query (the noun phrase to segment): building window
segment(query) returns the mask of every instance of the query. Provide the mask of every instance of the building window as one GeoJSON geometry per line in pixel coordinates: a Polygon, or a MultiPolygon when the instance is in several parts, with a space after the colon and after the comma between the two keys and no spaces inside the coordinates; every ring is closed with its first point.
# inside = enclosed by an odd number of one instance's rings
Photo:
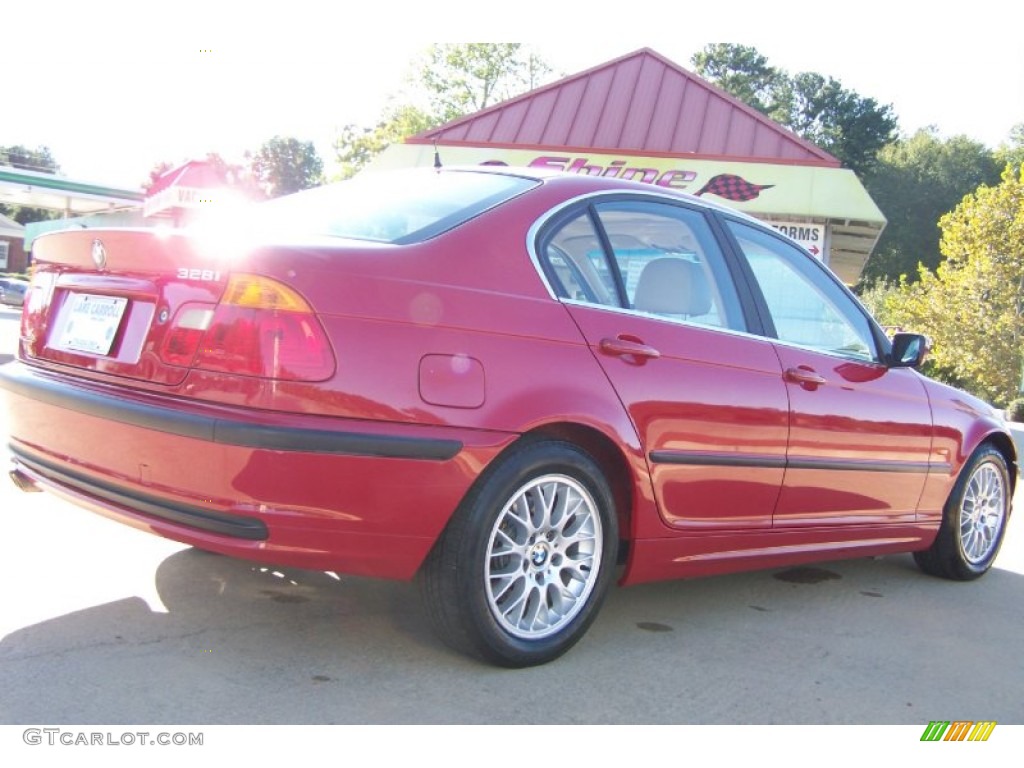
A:
{"type": "Polygon", "coordinates": [[[9,243],[5,241],[0,240],[0,271],[6,271],[8,268],[8,261],[9,243]]]}

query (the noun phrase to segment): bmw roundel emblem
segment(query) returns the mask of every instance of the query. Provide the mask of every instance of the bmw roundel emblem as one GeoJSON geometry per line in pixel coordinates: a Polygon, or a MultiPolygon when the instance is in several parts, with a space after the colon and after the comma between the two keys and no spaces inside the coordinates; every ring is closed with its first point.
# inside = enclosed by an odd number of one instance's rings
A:
{"type": "Polygon", "coordinates": [[[91,253],[93,262],[100,271],[106,269],[107,257],[105,248],[101,240],[95,239],[92,244],[92,248],[91,253]]]}

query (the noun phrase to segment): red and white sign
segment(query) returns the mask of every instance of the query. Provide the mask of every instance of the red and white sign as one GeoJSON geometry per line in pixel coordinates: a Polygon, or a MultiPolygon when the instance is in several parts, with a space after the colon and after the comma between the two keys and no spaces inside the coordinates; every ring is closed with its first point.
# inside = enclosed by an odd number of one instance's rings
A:
{"type": "Polygon", "coordinates": [[[764,220],[767,224],[796,242],[819,260],[826,261],[826,245],[825,241],[826,231],[826,224],[803,222],[788,222],[764,220]]]}
{"type": "Polygon", "coordinates": [[[150,189],[144,202],[143,215],[147,217],[189,209],[208,207],[219,195],[223,195],[224,182],[215,168],[205,161],[190,161],[179,167],[165,172],[150,189]]]}

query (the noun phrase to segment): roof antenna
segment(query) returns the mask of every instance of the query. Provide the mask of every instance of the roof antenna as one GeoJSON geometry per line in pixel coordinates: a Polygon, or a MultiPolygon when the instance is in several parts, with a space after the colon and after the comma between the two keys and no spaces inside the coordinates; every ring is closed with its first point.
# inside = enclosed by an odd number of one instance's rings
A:
{"type": "Polygon", "coordinates": [[[434,162],[433,164],[435,169],[441,169],[442,165],[440,157],[437,146],[437,142],[435,139],[434,144],[434,162]]]}

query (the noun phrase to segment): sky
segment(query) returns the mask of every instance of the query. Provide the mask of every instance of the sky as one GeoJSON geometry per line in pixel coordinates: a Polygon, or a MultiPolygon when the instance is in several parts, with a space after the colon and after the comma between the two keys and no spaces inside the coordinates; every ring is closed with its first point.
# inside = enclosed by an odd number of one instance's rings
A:
{"type": "Polygon", "coordinates": [[[942,137],[963,134],[993,148],[1007,141],[1012,126],[1024,122],[1024,4],[1008,0],[944,2],[800,0],[707,2],[634,0],[624,3],[571,0],[517,0],[506,5],[456,0],[402,4],[251,0],[247,4],[190,0],[161,3],[113,1],[97,4],[56,0],[38,3],[6,1],[0,8],[0,145],[47,146],[68,178],[137,189],[159,161],[178,162],[214,151],[233,161],[278,134],[314,142],[329,174],[333,169],[332,141],[345,124],[372,125],[392,98],[400,94],[416,57],[433,42],[518,41],[528,43],[560,74],[571,75],[646,46],[689,70],[693,54],[712,41],[753,45],[772,65],[790,72],[812,71],[838,79],[844,87],[893,107],[904,135],[934,124],[942,137]]]}

